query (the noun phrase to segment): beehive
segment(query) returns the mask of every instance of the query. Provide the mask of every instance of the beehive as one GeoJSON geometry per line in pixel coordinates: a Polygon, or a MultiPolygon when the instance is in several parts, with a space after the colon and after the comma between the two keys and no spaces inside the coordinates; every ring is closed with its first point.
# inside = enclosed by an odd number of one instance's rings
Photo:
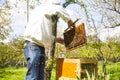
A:
{"type": "Polygon", "coordinates": [[[56,80],[77,80],[77,76],[78,78],[79,76],[80,80],[86,79],[87,80],[86,77],[87,79],[86,69],[91,77],[92,73],[93,74],[96,76],[97,76],[97,69],[98,71],[97,64],[98,64],[96,59],[81,58],[76,58],[78,59],[74,58],[66,58],[68,59],[64,58],[57,58],[56,65],[56,80]]]}

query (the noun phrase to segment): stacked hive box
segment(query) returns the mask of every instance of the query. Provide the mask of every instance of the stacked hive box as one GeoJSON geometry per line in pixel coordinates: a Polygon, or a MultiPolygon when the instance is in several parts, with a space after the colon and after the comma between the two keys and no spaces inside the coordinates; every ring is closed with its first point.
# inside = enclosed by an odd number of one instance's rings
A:
{"type": "Polygon", "coordinates": [[[96,59],[81,58],[77,59],[79,58],[75,59],[71,58],[67,59],[62,58],[58,58],[56,64],[56,80],[79,80],[76,78],[80,78],[80,80],[87,79],[87,77],[86,70],[88,72],[91,77],[92,75],[92,74],[96,76],[97,76],[97,70],[98,70],[97,66],[98,64],[96,59]]]}

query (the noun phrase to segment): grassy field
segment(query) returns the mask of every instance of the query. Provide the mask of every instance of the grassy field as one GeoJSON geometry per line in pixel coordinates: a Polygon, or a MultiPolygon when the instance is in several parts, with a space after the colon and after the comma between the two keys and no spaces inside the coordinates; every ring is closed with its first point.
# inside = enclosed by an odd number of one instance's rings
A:
{"type": "Polygon", "coordinates": [[[27,69],[25,68],[18,68],[14,67],[11,67],[7,68],[1,68],[0,71],[0,80],[24,80],[24,77],[27,69]]]}
{"type": "MultiPolygon", "coordinates": [[[[25,67],[19,67],[21,68],[13,67],[10,67],[6,68],[0,68],[0,80],[24,80],[26,74],[27,68],[25,67]]],[[[55,74],[55,69],[53,69],[52,74],[51,80],[55,80],[55,76],[56,72],[55,74]]]]}
{"type": "MultiPolygon", "coordinates": [[[[0,80],[24,80],[25,74],[27,70],[27,68],[23,67],[23,68],[9,67],[7,68],[0,68],[0,80]]],[[[120,63],[108,63],[107,66],[107,72],[110,77],[110,80],[120,80],[120,63]]],[[[101,65],[101,61],[99,64],[99,69],[98,72],[100,76],[102,74],[101,71],[102,70],[101,65]]],[[[51,80],[55,80],[55,69],[53,69],[52,76],[51,80]]]]}

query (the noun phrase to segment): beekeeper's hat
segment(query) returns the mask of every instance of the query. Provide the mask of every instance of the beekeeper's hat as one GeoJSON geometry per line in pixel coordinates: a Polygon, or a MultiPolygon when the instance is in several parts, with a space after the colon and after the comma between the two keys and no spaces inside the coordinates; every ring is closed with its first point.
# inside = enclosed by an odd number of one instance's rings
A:
{"type": "Polygon", "coordinates": [[[60,0],[41,0],[42,5],[43,4],[47,3],[52,4],[60,4],[60,0]]]}

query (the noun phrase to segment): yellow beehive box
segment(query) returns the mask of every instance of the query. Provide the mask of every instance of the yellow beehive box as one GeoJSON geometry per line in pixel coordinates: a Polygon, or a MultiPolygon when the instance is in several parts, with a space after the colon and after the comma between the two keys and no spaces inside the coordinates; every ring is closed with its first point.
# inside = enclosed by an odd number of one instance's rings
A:
{"type": "Polygon", "coordinates": [[[97,76],[97,70],[98,70],[97,66],[98,64],[96,59],[84,58],[76,58],[78,59],[74,58],[57,58],[56,65],[56,80],[78,80],[77,77],[81,79],[81,80],[84,79],[85,80],[86,79],[87,80],[87,76],[86,71],[87,70],[90,76],[93,74],[96,76],[97,76]]]}

